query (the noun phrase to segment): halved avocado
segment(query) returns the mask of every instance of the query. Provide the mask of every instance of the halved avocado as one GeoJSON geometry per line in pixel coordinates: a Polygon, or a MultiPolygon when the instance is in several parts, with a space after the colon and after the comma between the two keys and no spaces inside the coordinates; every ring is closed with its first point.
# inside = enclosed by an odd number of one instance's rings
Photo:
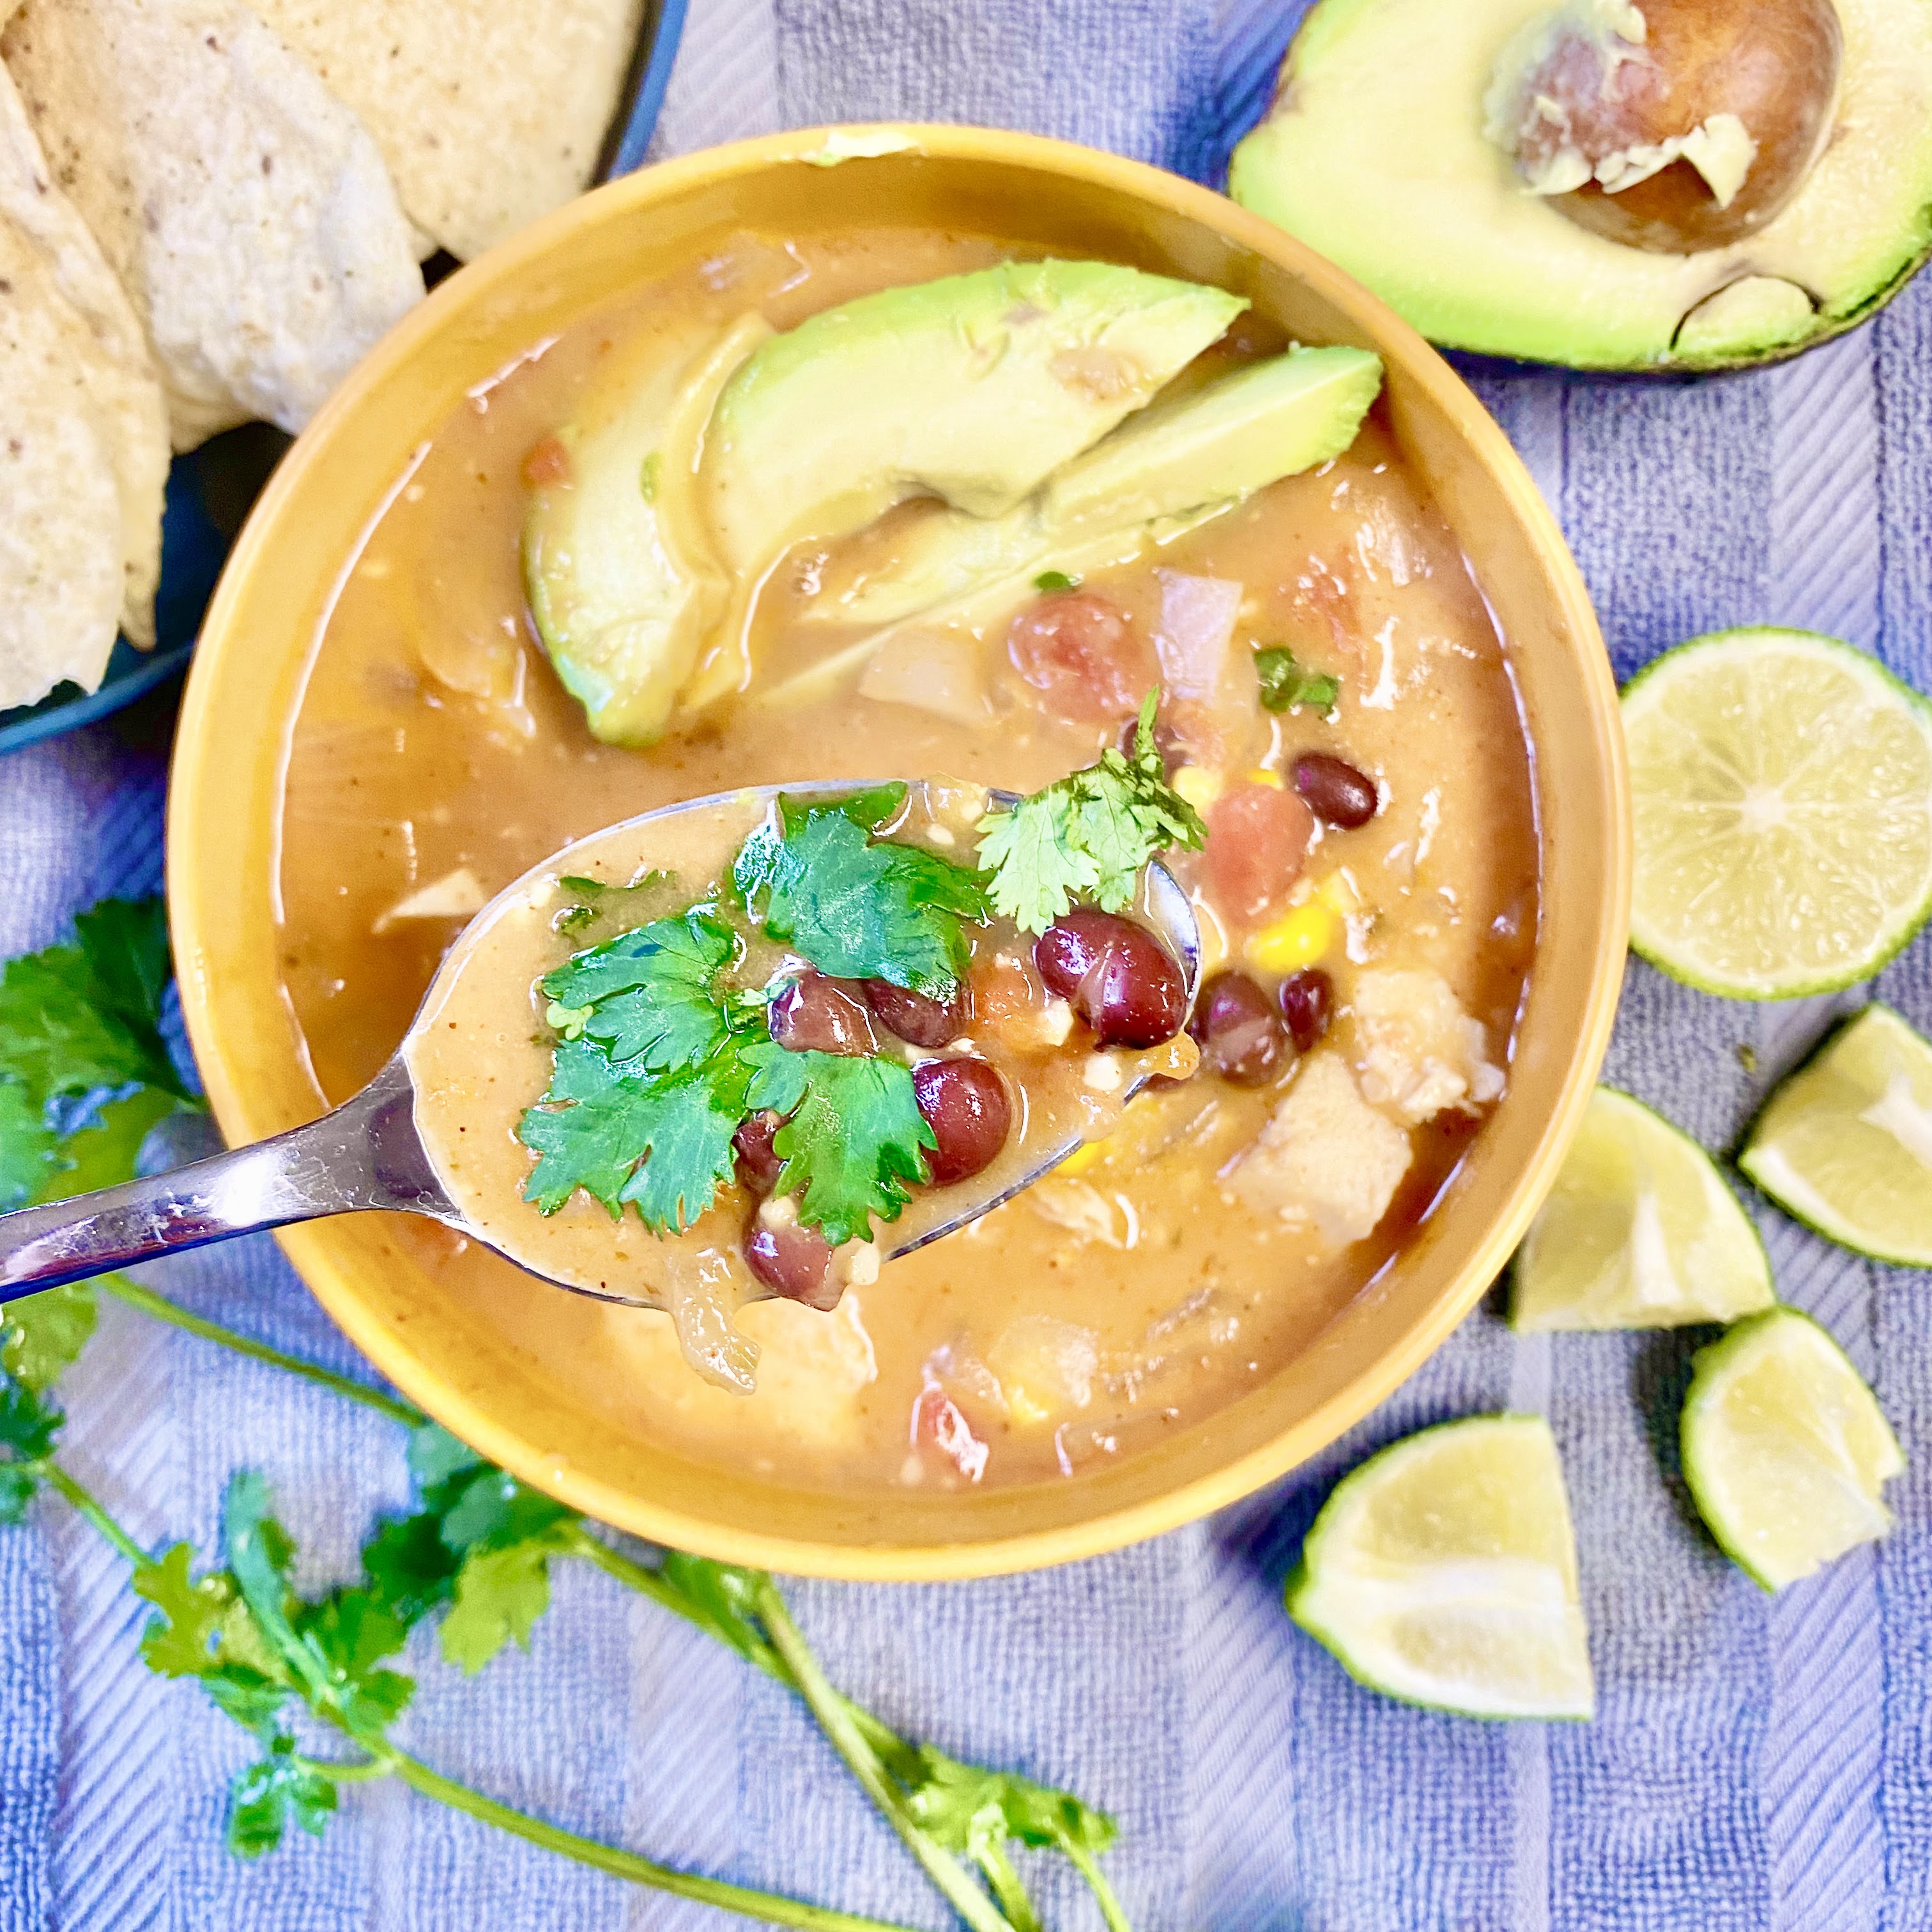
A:
{"type": "MultiPolygon", "coordinates": [[[[1318,0],[1292,43],[1270,114],[1235,151],[1228,190],[1240,203],[1286,228],[1364,282],[1430,338],[1455,348],[1586,368],[1665,370],[1738,366],[1785,356],[1850,328],[1894,293],[1932,250],[1932,8],[1924,0],[1835,0],[1843,51],[1829,127],[1788,202],[1742,240],[1690,254],[1616,241],[1564,214],[1546,183],[1537,192],[1486,128],[1486,103],[1504,53],[1556,11],[1544,0],[1318,0]]],[[[1644,58],[1642,8],[1570,2],[1570,16],[1613,18],[1634,59],[1644,58]]]]}
{"type": "Polygon", "coordinates": [[[734,370],[772,332],[759,316],[746,315],[720,334],[713,324],[643,334],[598,370],[574,418],[556,433],[566,455],[566,473],[533,488],[524,530],[523,565],[530,606],[544,646],[565,686],[583,705],[592,734],[610,743],[647,745],[664,731],[707,635],[724,611],[731,587],[716,558],[696,496],[699,443],[720,391],[734,370]]]}
{"type": "Polygon", "coordinates": [[[901,540],[893,566],[843,595],[824,595],[807,609],[809,616],[850,623],[884,623],[968,597],[1014,575],[1049,567],[1068,573],[1104,566],[1130,532],[1210,507],[1230,507],[1260,487],[1322,464],[1349,446],[1381,384],[1381,362],[1373,353],[1343,346],[1296,349],[1235,370],[1192,392],[1137,412],[1094,447],[1052,472],[1034,496],[1002,518],[985,519],[954,510],[928,517],[901,540]]]}
{"type": "Polygon", "coordinates": [[[1096,261],[1025,261],[878,292],[824,311],[763,345],[725,386],[706,435],[703,469],[706,502],[723,559],[739,573],[760,572],[793,542],[848,535],[908,496],[931,494],[977,517],[999,516],[1026,497],[1048,473],[1101,438],[1222,333],[1246,302],[1221,290],[1096,261]]]}

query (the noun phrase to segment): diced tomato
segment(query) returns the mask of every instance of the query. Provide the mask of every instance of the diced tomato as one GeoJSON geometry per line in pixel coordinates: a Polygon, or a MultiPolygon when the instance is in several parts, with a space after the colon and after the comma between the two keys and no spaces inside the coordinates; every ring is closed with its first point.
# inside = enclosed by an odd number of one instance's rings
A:
{"type": "Polygon", "coordinates": [[[524,484],[532,488],[568,481],[572,472],[569,453],[561,440],[554,434],[542,436],[527,452],[521,469],[524,484]]]}
{"type": "Polygon", "coordinates": [[[1018,614],[1010,628],[1006,640],[1010,659],[1023,681],[1042,694],[1047,709],[1070,722],[1099,724],[1135,713],[1157,677],[1151,653],[1135,632],[1127,614],[1102,596],[1071,591],[1046,596],[1018,614]]]}
{"type": "Polygon", "coordinates": [[[1256,925],[1282,907],[1301,874],[1314,829],[1313,815],[1298,794],[1261,784],[1245,782],[1229,786],[1206,814],[1209,834],[1204,856],[1209,891],[1222,914],[1242,924],[1256,925]]]}
{"type": "Polygon", "coordinates": [[[987,1444],[976,1437],[958,1406],[935,1384],[928,1382],[914,1406],[910,1437],[916,1449],[932,1448],[946,1458],[968,1481],[977,1483],[984,1473],[989,1453],[987,1444]]]}

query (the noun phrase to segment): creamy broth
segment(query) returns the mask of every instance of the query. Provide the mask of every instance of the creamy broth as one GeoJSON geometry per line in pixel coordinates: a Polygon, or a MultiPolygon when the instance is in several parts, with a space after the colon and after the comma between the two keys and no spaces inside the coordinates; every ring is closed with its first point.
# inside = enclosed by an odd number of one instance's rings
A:
{"type": "MultiPolygon", "coordinates": [[[[682,1450],[827,1487],[1016,1482],[1075,1474],[1230,1402],[1302,1348],[1380,1269],[1430,1210],[1499,1088],[1534,943],[1537,851],[1531,764],[1505,654],[1448,530],[1411,478],[1377,411],[1345,454],[1080,585],[1124,614],[1151,682],[1177,580],[1238,584],[1240,608],[1220,695],[1177,710],[1178,750],[1210,818],[1292,784],[1296,760],[1310,751],[1343,758],[1376,782],[1380,810],[1359,830],[1319,828],[1290,903],[1270,908],[1268,928],[1299,911],[1331,982],[1333,1016],[1321,1044],[1259,1088],[1202,1076],[1135,1101],[1116,1130],[1028,1195],[847,1292],[832,1314],[779,1300],[744,1307],[737,1320],[762,1351],[754,1395],[710,1387],[686,1368],[668,1317],[550,1289],[478,1245],[412,1222],[406,1238],[475,1318],[499,1325],[570,1398],[682,1450]],[[1371,1232],[1351,1240],[1346,1205],[1285,1218],[1270,1192],[1322,1129],[1317,1086],[1338,1068],[1403,1148],[1406,1166],[1371,1232]],[[1267,713],[1253,704],[1250,646],[1280,644],[1342,680],[1334,710],[1267,713]],[[1269,1123],[1308,1073],[1301,1132],[1268,1140],[1269,1123]]],[[[598,744],[533,640],[518,564],[526,455],[571,410],[613,348],[702,319],[721,330],[752,308],[780,330],[853,295],[982,266],[1002,253],[984,242],[895,231],[783,242],[754,237],[544,344],[472,398],[434,437],[370,532],[322,628],[290,744],[281,828],[281,975],[322,1096],[345,1098],[392,1052],[464,922],[510,881],[572,841],[667,803],[748,784],[947,773],[972,784],[1029,790],[1090,762],[1120,728],[1060,716],[1012,670],[1004,644],[1012,612],[944,634],[965,678],[952,715],[890,700],[877,673],[762,703],[776,682],[853,644],[838,597],[888,562],[916,506],[830,549],[796,550],[772,575],[752,617],[753,689],[688,732],[642,752],[598,744]]],[[[1256,931],[1215,911],[1239,893],[1213,840],[1172,862],[1202,902],[1204,972],[1252,963],[1256,931]]],[[[1186,380],[1285,346],[1263,322],[1244,317],[1186,380]]],[[[1271,992],[1292,946],[1256,975],[1271,992]]]]}

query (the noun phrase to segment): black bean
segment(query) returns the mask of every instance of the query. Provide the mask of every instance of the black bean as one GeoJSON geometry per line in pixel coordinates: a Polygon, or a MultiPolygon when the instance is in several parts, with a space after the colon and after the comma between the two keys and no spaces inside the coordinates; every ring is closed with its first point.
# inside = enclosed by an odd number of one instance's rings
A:
{"type": "Polygon", "coordinates": [[[830,1280],[832,1250],[821,1232],[796,1221],[773,1224],[758,1218],[748,1229],[742,1251],[748,1270],[758,1280],[782,1296],[826,1312],[836,1306],[843,1286],[830,1280]]]}
{"type": "Polygon", "coordinates": [[[943,1000],[906,988],[882,979],[872,978],[862,982],[864,997],[874,1017],[898,1039],[928,1049],[946,1046],[964,1030],[964,998],[958,990],[950,1000],[943,1000]]]}
{"type": "Polygon", "coordinates": [[[1304,1054],[1310,1051],[1326,1030],[1331,1010],[1333,990],[1329,975],[1318,968],[1305,968],[1291,974],[1282,982],[1278,995],[1286,1021],[1297,1048],[1304,1054]]]}
{"type": "Polygon", "coordinates": [[[1343,760],[1322,752],[1309,752],[1297,759],[1294,774],[1296,788],[1318,818],[1338,829],[1354,830],[1368,823],[1377,813],[1380,800],[1376,782],[1343,760]]]}
{"type": "Polygon", "coordinates": [[[1010,1129],[1011,1101],[999,1073],[989,1062],[974,1056],[925,1060],[913,1070],[916,1103],[938,1144],[926,1154],[930,1178],[934,1185],[951,1185],[983,1170],[1001,1150],[1010,1129]]]}
{"type": "Polygon", "coordinates": [[[772,1147],[776,1133],[784,1124],[781,1116],[769,1109],[751,1115],[741,1123],[733,1136],[740,1178],[748,1190],[761,1197],[770,1195],[777,1186],[784,1163],[772,1147]]]}
{"type": "Polygon", "coordinates": [[[1247,974],[1232,970],[1214,976],[1201,990],[1188,1030],[1202,1047],[1203,1065],[1231,1083],[1244,1086],[1260,1086],[1272,1078],[1286,1061],[1288,1042],[1282,1022],[1264,989],[1247,974]]]}
{"type": "Polygon", "coordinates": [[[809,969],[802,976],[788,983],[768,1008],[768,1023],[772,1039],[793,1051],[813,1051],[851,1056],[870,1055],[878,1047],[862,995],[854,982],[836,979],[809,969]]]}
{"type": "Polygon", "coordinates": [[[1035,964],[1048,991],[1068,1000],[1102,1046],[1151,1046],[1171,1039],[1180,1029],[1185,1006],[1185,987],[1179,966],[1148,930],[1117,915],[1083,908],[1066,914],[1039,938],[1034,949],[1035,964]]]}

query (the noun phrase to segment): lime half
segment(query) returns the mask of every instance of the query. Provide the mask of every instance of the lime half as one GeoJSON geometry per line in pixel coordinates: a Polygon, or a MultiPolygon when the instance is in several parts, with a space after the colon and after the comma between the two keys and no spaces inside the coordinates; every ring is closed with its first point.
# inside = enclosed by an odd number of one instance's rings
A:
{"type": "Polygon", "coordinates": [[[1747,1318],[1698,1354],[1680,1425],[1684,1471],[1702,1518],[1726,1553],[1766,1588],[1774,1591],[1807,1575],[1858,1544],[1882,1537],[1893,1521],[1882,1499],[1882,1484],[1902,1472],[1905,1458],[1872,1393],[1832,1337],[1810,1318],[1785,1306],[1747,1318]]]}
{"type": "Polygon", "coordinates": [[[1834,1034],[1808,1063],[1777,1089],[1754,1124],[1738,1164],[1747,1175],[1783,1208],[1830,1239],[1866,1255],[1912,1266],[1932,1267],[1932,1045],[1889,1008],[1875,1004],[1834,1034]]]}
{"type": "Polygon", "coordinates": [[[1639,952],[1668,974],[1711,992],[1747,1000],[1780,999],[1838,990],[1868,976],[1907,942],[1932,908],[1932,707],[1862,651],[1816,634],[1764,628],[1728,631],[1692,640],[1660,658],[1625,688],[1622,706],[1631,770],[1635,844],[1631,941],[1639,952]]]}
{"type": "Polygon", "coordinates": [[[1330,1494],[1309,1533],[1286,1596],[1289,1614],[1366,1686],[1412,1702],[1484,1718],[1588,1718],[1594,1712],[1594,1692],[1579,1595],[1574,1540],[1556,1444],[1546,1422],[1538,1416],[1497,1415],[1469,1418],[1422,1431],[1378,1453],[1347,1476],[1330,1494]]]}
{"type": "Polygon", "coordinates": [[[1533,1222],[1514,1262],[1510,1322],[1518,1330],[1642,1329],[1729,1320],[1773,1305],[1775,1299],[1768,1258],[1754,1224],[1712,1160],[1696,1143],[1644,1104],[1614,1089],[1598,1088],[1550,1195],[1533,1222]]]}

